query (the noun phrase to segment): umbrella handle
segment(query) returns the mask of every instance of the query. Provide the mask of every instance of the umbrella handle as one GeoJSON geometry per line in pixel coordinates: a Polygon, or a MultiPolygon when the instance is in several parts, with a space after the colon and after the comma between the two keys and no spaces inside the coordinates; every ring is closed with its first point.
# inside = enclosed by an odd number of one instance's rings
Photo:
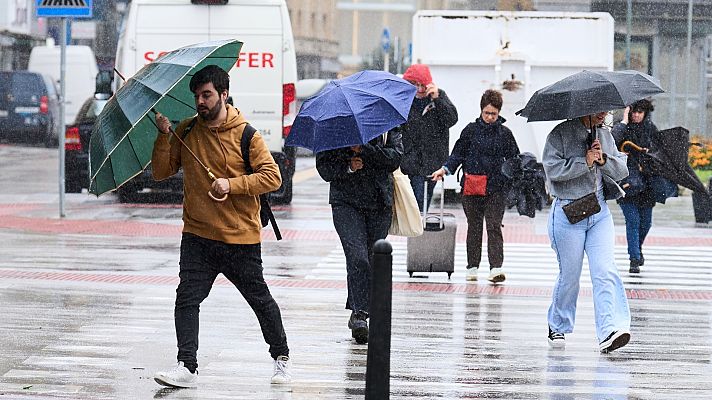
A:
{"type": "MultiPolygon", "coordinates": [[[[209,190],[208,193],[209,197],[215,201],[220,202],[222,202],[226,200],[228,196],[227,192],[221,197],[217,197],[217,195],[213,194],[213,190],[209,190]]],[[[207,173],[209,177],[213,182],[217,179],[216,177],[209,168],[206,168],[207,173]]]]}
{"type": "Polygon", "coordinates": [[[212,191],[208,191],[208,196],[215,201],[220,202],[222,202],[226,200],[228,196],[228,194],[225,194],[221,197],[216,197],[213,193],[212,191]]]}
{"type": "Polygon", "coordinates": [[[631,141],[624,141],[621,145],[619,150],[627,154],[629,153],[629,152],[625,150],[625,147],[629,146],[633,149],[639,152],[644,152],[644,149],[633,142],[631,141]]]}

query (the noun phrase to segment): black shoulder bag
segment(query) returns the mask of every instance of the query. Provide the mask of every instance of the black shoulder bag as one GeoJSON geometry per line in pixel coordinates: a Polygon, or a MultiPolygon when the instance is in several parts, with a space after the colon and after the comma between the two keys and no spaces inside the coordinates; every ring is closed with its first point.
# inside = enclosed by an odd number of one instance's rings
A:
{"type": "MultiPolygon", "coordinates": [[[[262,226],[266,227],[268,223],[271,223],[273,229],[277,240],[281,240],[282,237],[269,203],[268,198],[269,194],[266,193],[259,195],[260,205],[260,217],[262,226]]],[[[253,136],[256,131],[250,124],[246,124],[241,137],[241,146],[242,156],[244,161],[247,174],[251,174],[254,172],[250,162],[250,143],[253,136]]]]}

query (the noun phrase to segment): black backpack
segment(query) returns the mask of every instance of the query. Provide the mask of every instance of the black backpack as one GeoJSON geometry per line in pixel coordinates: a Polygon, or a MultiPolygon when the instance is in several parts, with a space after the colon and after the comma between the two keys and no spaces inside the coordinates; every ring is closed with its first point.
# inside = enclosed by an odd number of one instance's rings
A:
{"type": "MultiPolygon", "coordinates": [[[[270,223],[272,225],[276,239],[281,241],[282,237],[269,203],[269,196],[268,192],[263,194],[259,195],[260,205],[260,218],[262,227],[266,227],[270,223]]],[[[246,124],[241,139],[241,150],[247,174],[251,174],[254,172],[250,162],[250,143],[256,131],[250,124],[246,124]]],[[[197,121],[197,116],[186,126],[181,137],[184,139],[195,125],[197,121]]]]}
{"type": "MultiPolygon", "coordinates": [[[[259,195],[260,205],[260,217],[263,228],[264,227],[271,223],[276,239],[281,241],[282,237],[269,203],[269,193],[264,193],[259,195]]],[[[251,139],[256,131],[250,124],[246,124],[241,139],[241,148],[243,159],[245,163],[246,173],[251,174],[254,172],[250,162],[250,151],[249,151],[251,139]]]]}

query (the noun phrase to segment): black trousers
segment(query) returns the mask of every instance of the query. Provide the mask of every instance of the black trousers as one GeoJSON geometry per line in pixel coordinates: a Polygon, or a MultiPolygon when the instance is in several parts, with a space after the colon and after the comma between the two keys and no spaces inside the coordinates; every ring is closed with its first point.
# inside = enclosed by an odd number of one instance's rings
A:
{"type": "Polygon", "coordinates": [[[467,219],[468,227],[466,242],[468,267],[479,267],[481,259],[482,245],[483,222],[486,222],[488,254],[490,268],[501,268],[503,263],[503,245],[502,222],[506,205],[505,193],[499,192],[483,196],[462,196],[462,204],[467,219]]]}
{"type": "MultiPolygon", "coordinates": [[[[175,322],[178,350],[177,361],[183,361],[187,369],[197,368],[197,358],[199,327],[199,314],[200,304],[209,294],[217,275],[221,273],[235,285],[255,313],[260,325],[264,339],[269,346],[269,352],[274,359],[281,355],[288,355],[289,351],[285,332],[283,328],[280,310],[269,290],[262,273],[261,247],[259,243],[246,245],[225,243],[207,239],[185,232],[182,238],[180,260],[180,282],[176,291],[175,314],[175,322]]],[[[240,319],[233,315],[229,315],[225,318],[240,319]]]]}
{"type": "Polygon", "coordinates": [[[369,304],[370,286],[372,273],[371,260],[373,253],[373,246],[377,240],[383,239],[387,236],[392,217],[392,209],[390,208],[376,210],[359,208],[344,204],[332,205],[333,223],[341,241],[346,260],[347,280],[347,299],[346,308],[355,311],[369,311],[369,304]]]}

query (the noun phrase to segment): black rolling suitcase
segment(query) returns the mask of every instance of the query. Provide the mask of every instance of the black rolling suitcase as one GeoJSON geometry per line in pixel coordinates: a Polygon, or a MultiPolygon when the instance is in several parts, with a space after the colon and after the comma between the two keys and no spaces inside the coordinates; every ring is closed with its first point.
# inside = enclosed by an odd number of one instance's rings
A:
{"type": "MultiPolygon", "coordinates": [[[[416,237],[407,237],[407,270],[411,278],[414,272],[447,272],[449,279],[454,270],[455,246],[457,224],[455,216],[449,213],[444,213],[444,193],[441,197],[439,213],[429,213],[423,216],[424,230],[423,235],[416,237]]],[[[425,183],[424,210],[427,203],[427,182],[425,183]]]]}

